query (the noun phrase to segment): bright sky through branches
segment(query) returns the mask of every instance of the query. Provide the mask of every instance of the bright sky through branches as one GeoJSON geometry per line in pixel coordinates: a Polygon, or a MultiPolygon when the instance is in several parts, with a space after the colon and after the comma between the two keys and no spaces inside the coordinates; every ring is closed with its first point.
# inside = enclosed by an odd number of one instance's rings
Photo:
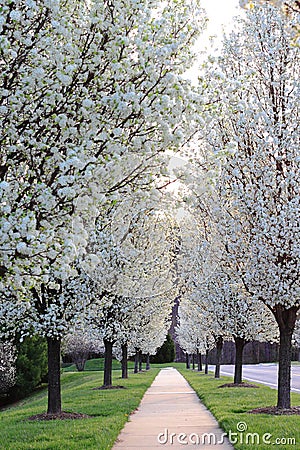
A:
{"type": "MultiPolygon", "coordinates": [[[[199,63],[201,59],[200,51],[201,53],[207,48],[208,53],[215,52],[210,41],[210,36],[216,36],[214,47],[221,47],[223,32],[223,28],[225,32],[230,32],[234,26],[233,17],[243,14],[243,10],[239,4],[239,0],[202,0],[201,5],[205,10],[208,18],[208,22],[207,27],[203,34],[201,35],[197,44],[196,45],[196,53],[199,49],[199,53],[193,67],[186,72],[186,77],[196,82],[199,70],[199,63]]],[[[185,162],[184,159],[176,155],[171,158],[169,169],[174,169],[183,166],[185,162]]],[[[177,181],[167,187],[167,191],[171,192],[175,194],[180,188],[180,183],[177,181]]]]}
{"type": "Polygon", "coordinates": [[[227,31],[232,28],[232,21],[233,17],[240,14],[242,10],[239,4],[239,0],[202,0],[202,7],[206,10],[209,21],[208,24],[207,31],[205,34],[209,36],[213,35],[217,35],[218,38],[221,38],[222,34],[223,25],[227,31]]]}
{"type": "Polygon", "coordinates": [[[223,30],[226,32],[230,32],[234,26],[233,17],[243,14],[244,11],[239,4],[239,0],[202,0],[201,5],[205,10],[208,18],[208,22],[207,27],[203,34],[200,37],[198,42],[195,47],[197,55],[197,60],[192,68],[186,72],[186,77],[196,81],[199,63],[203,58],[200,53],[206,51],[209,53],[216,53],[216,48],[220,49],[223,35],[223,30]],[[215,36],[214,42],[209,41],[211,36],[215,36]]]}

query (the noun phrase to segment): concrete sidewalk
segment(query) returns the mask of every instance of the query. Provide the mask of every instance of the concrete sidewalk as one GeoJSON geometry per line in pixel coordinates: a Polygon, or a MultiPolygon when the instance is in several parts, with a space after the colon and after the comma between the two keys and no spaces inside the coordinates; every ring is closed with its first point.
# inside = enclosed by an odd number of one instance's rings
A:
{"type": "Polygon", "coordinates": [[[140,450],[162,449],[167,448],[175,450],[183,449],[187,447],[198,448],[206,450],[232,450],[233,447],[226,438],[222,439],[223,432],[212,415],[201,403],[195,392],[179,372],[173,368],[167,368],[161,370],[150,387],[146,392],[136,412],[131,415],[129,420],[121,432],[113,449],[140,450]]]}

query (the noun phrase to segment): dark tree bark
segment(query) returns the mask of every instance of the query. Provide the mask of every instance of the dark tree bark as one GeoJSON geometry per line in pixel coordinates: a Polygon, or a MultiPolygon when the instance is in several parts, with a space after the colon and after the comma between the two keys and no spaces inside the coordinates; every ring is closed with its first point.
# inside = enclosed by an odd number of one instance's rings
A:
{"type": "Polygon", "coordinates": [[[146,370],[150,370],[150,355],[151,354],[147,353],[146,358],[146,370]]]}
{"type": "Polygon", "coordinates": [[[142,356],[142,351],[139,351],[139,356],[138,354],[139,358],[139,371],[142,371],[142,358],[143,354],[142,356]]]}
{"type": "Polygon", "coordinates": [[[128,378],[128,347],[126,342],[124,345],[123,343],[121,347],[122,351],[122,358],[121,362],[122,370],[122,378],[124,379],[128,378]]]}
{"type": "Polygon", "coordinates": [[[197,350],[197,364],[198,368],[197,366],[198,371],[202,371],[203,370],[202,367],[202,356],[198,349],[197,350]]]}
{"type": "Polygon", "coordinates": [[[104,377],[103,386],[108,387],[112,385],[112,353],[113,343],[107,339],[103,339],[105,349],[104,366],[104,377]]]}
{"type": "Polygon", "coordinates": [[[251,345],[252,359],[252,363],[254,364],[258,364],[259,362],[258,357],[259,347],[259,343],[255,341],[252,341],[251,345]]]}
{"type": "Polygon", "coordinates": [[[238,384],[242,383],[242,377],[243,357],[243,352],[246,342],[245,338],[241,338],[236,336],[234,337],[235,345],[235,365],[234,380],[234,384],[238,384]]]}
{"type": "Polygon", "coordinates": [[[205,357],[205,374],[208,374],[208,356],[209,352],[206,348],[205,357]]]}
{"type": "Polygon", "coordinates": [[[75,364],[78,371],[79,372],[83,372],[84,370],[85,365],[86,361],[82,361],[78,362],[78,360],[75,364]]]}
{"type": "Polygon", "coordinates": [[[273,311],[276,319],[279,326],[280,334],[279,359],[278,378],[278,390],[277,407],[281,409],[289,409],[291,406],[290,390],[291,384],[291,363],[292,341],[292,336],[295,326],[298,308],[294,307],[285,310],[281,305],[277,305],[273,311]]]}
{"type": "Polygon", "coordinates": [[[195,369],[195,355],[193,352],[192,357],[192,367],[194,371],[195,369]]]}
{"type": "Polygon", "coordinates": [[[60,357],[61,343],[60,339],[51,338],[47,337],[48,353],[48,405],[47,414],[57,414],[61,413],[61,394],[60,371],[60,357]]]}
{"type": "Polygon", "coordinates": [[[189,355],[186,351],[186,369],[190,369],[190,360],[189,355]]]}
{"type": "Polygon", "coordinates": [[[136,349],[134,364],[134,373],[138,373],[138,369],[139,357],[139,351],[136,349]]]}
{"type": "Polygon", "coordinates": [[[215,374],[215,378],[220,378],[220,364],[222,351],[223,345],[223,339],[220,335],[217,339],[216,344],[216,359],[215,374]]]}
{"type": "Polygon", "coordinates": [[[77,351],[79,352],[73,352],[71,355],[73,363],[75,364],[78,371],[80,372],[84,371],[85,365],[89,357],[89,353],[87,352],[81,352],[77,351]]]}

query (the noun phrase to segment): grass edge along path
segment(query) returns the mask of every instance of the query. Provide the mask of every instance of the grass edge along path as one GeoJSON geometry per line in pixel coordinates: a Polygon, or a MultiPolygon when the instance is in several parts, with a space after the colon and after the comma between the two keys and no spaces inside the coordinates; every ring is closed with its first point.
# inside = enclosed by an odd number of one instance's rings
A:
{"type": "Polygon", "coordinates": [[[40,450],[110,450],[113,445],[129,416],[138,406],[145,392],[152,383],[159,370],[158,368],[153,368],[149,371],[136,374],[129,373],[129,378],[125,380],[121,379],[121,373],[118,369],[113,371],[113,384],[123,385],[126,389],[99,390],[92,390],[102,384],[103,373],[98,371],[62,373],[62,400],[63,410],[69,412],[77,412],[93,416],[87,419],[33,422],[27,420],[31,415],[46,412],[47,402],[47,390],[43,390],[25,399],[18,404],[0,412],[0,427],[1,431],[0,450],[27,450],[31,449],[40,450]]]}
{"type": "MultiPolygon", "coordinates": [[[[257,383],[258,389],[244,388],[218,388],[225,383],[232,382],[232,378],[223,376],[219,379],[215,379],[212,373],[205,375],[204,373],[185,369],[183,364],[174,365],[185,378],[203,403],[210,411],[214,415],[220,426],[227,434],[232,433],[232,443],[236,450],[266,450],[271,448],[275,448],[289,450],[295,450],[300,448],[300,416],[295,415],[287,416],[277,416],[266,414],[251,414],[247,412],[258,407],[271,406],[276,404],[277,394],[276,390],[257,383]]],[[[293,407],[300,405],[300,394],[291,393],[293,407]]]]}

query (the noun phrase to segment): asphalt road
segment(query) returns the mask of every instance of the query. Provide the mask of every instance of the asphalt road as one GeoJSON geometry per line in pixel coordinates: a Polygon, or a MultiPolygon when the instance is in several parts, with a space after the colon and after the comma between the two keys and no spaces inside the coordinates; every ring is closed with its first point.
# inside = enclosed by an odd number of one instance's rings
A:
{"type": "MultiPolygon", "coordinates": [[[[274,363],[263,363],[265,364],[249,365],[243,365],[243,379],[254,382],[265,384],[273,388],[277,389],[277,383],[278,365],[274,363]]],[[[300,393],[300,365],[296,366],[292,366],[292,375],[291,390],[295,392],[300,393]]],[[[234,365],[222,365],[221,368],[221,375],[233,376],[234,370],[234,365]]],[[[209,366],[209,370],[214,371],[214,366],[209,366]]]]}

